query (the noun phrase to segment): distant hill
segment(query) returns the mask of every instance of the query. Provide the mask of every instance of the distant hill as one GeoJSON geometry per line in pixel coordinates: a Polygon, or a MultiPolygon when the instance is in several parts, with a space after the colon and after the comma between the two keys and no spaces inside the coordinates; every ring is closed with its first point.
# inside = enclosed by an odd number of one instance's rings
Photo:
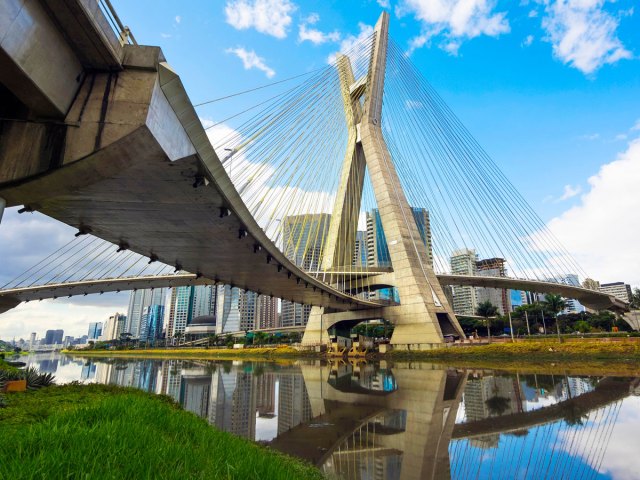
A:
{"type": "Polygon", "coordinates": [[[13,349],[13,347],[9,344],[5,342],[0,340],[0,351],[12,351],[13,349]]]}

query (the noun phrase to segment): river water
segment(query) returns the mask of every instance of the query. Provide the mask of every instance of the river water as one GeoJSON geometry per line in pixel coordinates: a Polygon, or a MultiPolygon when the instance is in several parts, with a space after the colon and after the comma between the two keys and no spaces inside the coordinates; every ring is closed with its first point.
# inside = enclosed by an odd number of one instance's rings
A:
{"type": "Polygon", "coordinates": [[[605,479],[640,479],[640,454],[638,448],[640,421],[640,379],[617,376],[536,373],[535,369],[523,368],[523,373],[506,373],[483,369],[467,369],[422,363],[351,362],[346,361],[326,362],[315,361],[273,362],[83,358],[48,353],[29,356],[28,363],[55,375],[58,383],[77,381],[124,385],[171,396],[189,411],[207,420],[211,425],[314,463],[331,478],[348,479],[605,479]]]}

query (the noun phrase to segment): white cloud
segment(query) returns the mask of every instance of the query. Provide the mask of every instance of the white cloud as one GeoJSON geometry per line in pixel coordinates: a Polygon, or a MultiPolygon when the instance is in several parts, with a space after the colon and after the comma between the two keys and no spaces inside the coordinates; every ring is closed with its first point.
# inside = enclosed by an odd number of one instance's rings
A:
{"type": "Polygon", "coordinates": [[[313,28],[308,28],[306,24],[302,23],[299,27],[299,34],[298,39],[300,42],[309,41],[314,44],[319,45],[328,42],[336,42],[340,40],[340,33],[336,31],[325,33],[313,28]]]}
{"type": "Polygon", "coordinates": [[[523,47],[527,47],[531,46],[534,40],[534,36],[533,35],[529,35],[523,40],[522,45],[523,47]]]}
{"type": "Polygon", "coordinates": [[[180,24],[182,19],[183,18],[179,15],[177,15],[176,17],[175,15],[175,20],[176,24],[180,24]]]}
{"type": "MultiPolygon", "coordinates": [[[[0,338],[7,340],[17,337],[27,338],[30,333],[36,331],[41,337],[46,329],[62,327],[68,335],[81,335],[86,333],[89,322],[106,320],[107,316],[118,310],[123,311],[128,301],[128,293],[112,294],[82,296],[69,299],[47,300],[40,302],[30,302],[0,315],[0,338]]],[[[75,229],[58,221],[38,213],[18,215],[17,208],[11,208],[6,210],[0,226],[0,252],[2,252],[2,262],[0,270],[0,286],[17,277],[74,238],[75,229]]]]}
{"type": "Polygon", "coordinates": [[[391,7],[390,0],[377,0],[378,5],[383,8],[386,9],[390,9],[391,7]]]}
{"type": "Polygon", "coordinates": [[[113,305],[107,306],[80,305],[61,300],[44,300],[40,302],[32,302],[24,303],[0,316],[0,338],[6,340],[22,338],[26,340],[32,332],[36,332],[38,337],[42,338],[47,330],[60,328],[64,330],[65,336],[69,335],[77,337],[87,334],[89,323],[99,321],[105,321],[116,312],[127,314],[128,293],[106,295],[111,299],[113,305]]]}
{"type": "Polygon", "coordinates": [[[626,140],[628,138],[627,134],[618,134],[615,136],[615,140],[617,141],[626,140]]]}
{"type": "Polygon", "coordinates": [[[565,185],[564,187],[563,194],[555,201],[558,202],[564,201],[571,198],[572,198],[576,196],[582,192],[582,188],[578,185],[579,186],[574,187],[571,185],[565,185]]]}
{"type": "Polygon", "coordinates": [[[238,47],[234,48],[230,48],[226,50],[227,53],[231,53],[238,57],[243,63],[244,69],[249,70],[255,68],[265,73],[268,78],[275,76],[276,72],[266,64],[264,59],[260,57],[252,50],[247,50],[242,47],[238,47]]]}
{"type": "Polygon", "coordinates": [[[225,7],[226,22],[238,30],[254,28],[259,32],[273,36],[277,38],[285,38],[287,35],[287,30],[292,21],[291,14],[296,8],[295,4],[288,0],[236,0],[234,1],[228,1],[225,7]]]}
{"type": "Polygon", "coordinates": [[[303,20],[303,24],[304,23],[312,25],[316,24],[319,20],[320,19],[319,14],[315,13],[311,13],[303,20]]]}
{"type": "Polygon", "coordinates": [[[614,425],[610,426],[606,421],[611,419],[606,415],[590,415],[591,419],[583,428],[581,434],[577,435],[574,429],[567,429],[560,434],[564,439],[559,446],[573,455],[579,454],[588,465],[593,459],[594,439],[602,438],[602,432],[611,427],[610,439],[606,444],[602,445],[606,450],[602,452],[601,461],[597,466],[598,472],[605,477],[620,480],[630,480],[637,479],[640,468],[640,457],[637,453],[637,426],[640,421],[640,397],[630,396],[623,400],[614,425]]]}
{"type": "Polygon", "coordinates": [[[589,179],[590,190],[582,196],[580,204],[569,209],[549,223],[549,227],[589,275],[603,282],[623,281],[640,286],[640,258],[637,241],[640,236],[640,215],[635,214],[640,210],[640,194],[637,187],[637,183],[640,176],[640,138],[629,143],[627,150],[619,155],[616,160],[601,167],[600,171],[589,179]]]}
{"type": "Polygon", "coordinates": [[[633,127],[631,127],[631,131],[640,131],[640,119],[638,119],[635,123],[633,127]]]}
{"type": "Polygon", "coordinates": [[[456,54],[463,41],[483,35],[494,37],[510,32],[510,27],[505,12],[494,13],[495,0],[403,0],[395,10],[399,17],[411,13],[422,25],[422,33],[410,41],[409,53],[429,43],[432,38],[442,37],[439,47],[452,54],[456,54]]]}
{"type": "Polygon", "coordinates": [[[534,18],[538,16],[538,11],[536,10],[531,10],[530,12],[529,10],[528,17],[530,18],[534,18]]]}
{"type": "Polygon", "coordinates": [[[605,0],[540,0],[545,6],[545,14],[542,21],[542,25],[548,36],[547,40],[552,43],[554,55],[563,62],[587,74],[591,74],[606,64],[612,64],[622,59],[629,59],[633,55],[623,45],[616,33],[619,24],[618,20],[604,10],[605,0]]]}

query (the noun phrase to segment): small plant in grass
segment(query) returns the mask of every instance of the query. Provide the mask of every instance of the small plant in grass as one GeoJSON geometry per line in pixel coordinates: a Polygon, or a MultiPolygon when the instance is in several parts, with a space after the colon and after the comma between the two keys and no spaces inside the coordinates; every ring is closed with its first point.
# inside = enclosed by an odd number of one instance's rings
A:
{"type": "Polygon", "coordinates": [[[22,378],[27,379],[27,388],[31,390],[36,390],[40,388],[49,386],[55,383],[55,378],[52,374],[48,373],[39,373],[34,367],[30,367],[25,370],[22,378]]]}
{"type": "Polygon", "coordinates": [[[49,373],[40,373],[34,367],[30,367],[25,370],[12,369],[10,370],[0,370],[0,390],[3,390],[8,382],[18,380],[26,380],[28,389],[32,390],[36,390],[40,388],[49,386],[55,383],[55,377],[49,373]]]}

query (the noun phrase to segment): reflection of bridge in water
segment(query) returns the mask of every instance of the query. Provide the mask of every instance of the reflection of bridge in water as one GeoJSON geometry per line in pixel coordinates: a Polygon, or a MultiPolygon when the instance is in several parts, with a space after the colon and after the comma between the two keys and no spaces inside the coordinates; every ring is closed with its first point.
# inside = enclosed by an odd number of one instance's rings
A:
{"type": "Polygon", "coordinates": [[[206,419],[216,427],[253,440],[268,442],[270,447],[305,459],[339,478],[358,479],[489,478],[486,469],[500,469],[507,477],[550,478],[547,472],[555,472],[552,478],[560,478],[568,472],[594,472],[606,452],[608,443],[622,400],[637,389],[638,379],[608,377],[600,379],[549,375],[497,375],[490,372],[470,372],[426,364],[384,364],[337,362],[301,362],[293,366],[235,362],[128,360],[97,361],[96,379],[101,382],[132,386],[172,396],[188,410],[206,419]]]}

